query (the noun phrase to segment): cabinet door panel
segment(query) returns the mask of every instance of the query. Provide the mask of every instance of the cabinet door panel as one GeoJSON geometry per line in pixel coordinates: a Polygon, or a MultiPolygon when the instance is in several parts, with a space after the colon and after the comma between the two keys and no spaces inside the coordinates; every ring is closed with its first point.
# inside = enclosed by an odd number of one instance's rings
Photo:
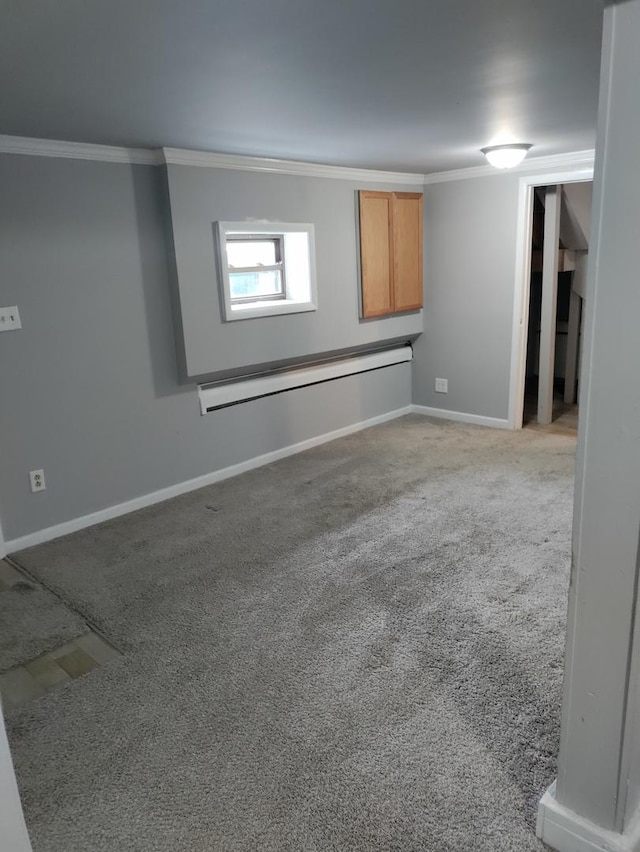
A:
{"type": "Polygon", "coordinates": [[[423,304],[423,232],[422,195],[414,193],[394,193],[392,217],[393,227],[394,291],[394,310],[398,312],[421,308],[423,304]]]}
{"type": "Polygon", "coordinates": [[[392,200],[391,193],[384,193],[361,191],[359,195],[360,203],[360,242],[362,293],[362,314],[365,318],[388,314],[393,311],[392,288],[392,273],[393,265],[391,233],[392,200]]]}

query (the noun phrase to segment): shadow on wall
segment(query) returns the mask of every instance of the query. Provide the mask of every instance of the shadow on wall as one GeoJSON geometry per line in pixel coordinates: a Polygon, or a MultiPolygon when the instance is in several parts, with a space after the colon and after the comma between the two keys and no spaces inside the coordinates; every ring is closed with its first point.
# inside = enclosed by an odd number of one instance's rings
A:
{"type": "Polygon", "coordinates": [[[131,168],[145,307],[145,314],[155,396],[162,397],[188,393],[193,394],[193,384],[182,384],[180,366],[181,336],[177,298],[172,294],[177,293],[175,264],[173,252],[168,192],[163,168],[153,166],[145,167],[136,166],[131,168]]]}

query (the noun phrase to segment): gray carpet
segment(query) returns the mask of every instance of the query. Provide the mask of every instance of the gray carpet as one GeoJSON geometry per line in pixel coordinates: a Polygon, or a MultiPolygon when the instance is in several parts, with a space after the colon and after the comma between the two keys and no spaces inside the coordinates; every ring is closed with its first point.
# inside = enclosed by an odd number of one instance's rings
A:
{"type": "Polygon", "coordinates": [[[62,645],[85,632],[87,628],[83,621],[51,593],[26,577],[14,585],[0,592],[0,673],[19,664],[37,657],[62,645]]]}
{"type": "Polygon", "coordinates": [[[10,734],[35,852],[215,851],[508,852],[541,849],[533,830],[537,799],[555,776],[570,543],[574,439],[535,432],[512,433],[410,417],[354,435],[228,481],[16,555],[17,560],[97,624],[126,653],[122,658],[16,711],[9,718],[10,734]]]}

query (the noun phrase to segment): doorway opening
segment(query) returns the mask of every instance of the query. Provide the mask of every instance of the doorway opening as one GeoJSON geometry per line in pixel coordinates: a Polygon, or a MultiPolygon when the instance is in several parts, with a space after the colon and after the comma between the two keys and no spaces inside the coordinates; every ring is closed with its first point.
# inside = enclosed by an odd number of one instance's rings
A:
{"type": "Polygon", "coordinates": [[[575,434],[577,430],[581,347],[589,240],[593,173],[590,169],[556,175],[521,178],[520,190],[518,261],[514,310],[514,332],[510,408],[510,425],[515,429],[527,427],[575,434]]]}
{"type": "Polygon", "coordinates": [[[523,410],[523,426],[529,428],[550,428],[556,431],[573,433],[577,432],[580,363],[582,347],[582,325],[585,275],[589,240],[592,182],[536,187],[533,195],[530,284],[523,410]],[[550,223],[546,219],[548,206],[550,215],[558,220],[550,223]]]}

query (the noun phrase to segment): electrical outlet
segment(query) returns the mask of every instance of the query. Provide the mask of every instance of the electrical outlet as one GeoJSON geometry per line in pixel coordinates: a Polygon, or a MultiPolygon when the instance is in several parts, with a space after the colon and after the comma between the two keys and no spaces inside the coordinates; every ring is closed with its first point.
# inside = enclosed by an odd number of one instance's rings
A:
{"type": "Polygon", "coordinates": [[[46,490],[45,476],[44,478],[44,471],[41,469],[39,470],[30,471],[29,475],[31,490],[34,493],[46,490]]]}
{"type": "Polygon", "coordinates": [[[22,328],[19,314],[17,306],[13,306],[9,307],[0,307],[0,331],[5,331],[21,329],[22,328]]]}
{"type": "Polygon", "coordinates": [[[441,393],[448,393],[448,380],[443,378],[435,378],[435,391],[441,393]]]}

